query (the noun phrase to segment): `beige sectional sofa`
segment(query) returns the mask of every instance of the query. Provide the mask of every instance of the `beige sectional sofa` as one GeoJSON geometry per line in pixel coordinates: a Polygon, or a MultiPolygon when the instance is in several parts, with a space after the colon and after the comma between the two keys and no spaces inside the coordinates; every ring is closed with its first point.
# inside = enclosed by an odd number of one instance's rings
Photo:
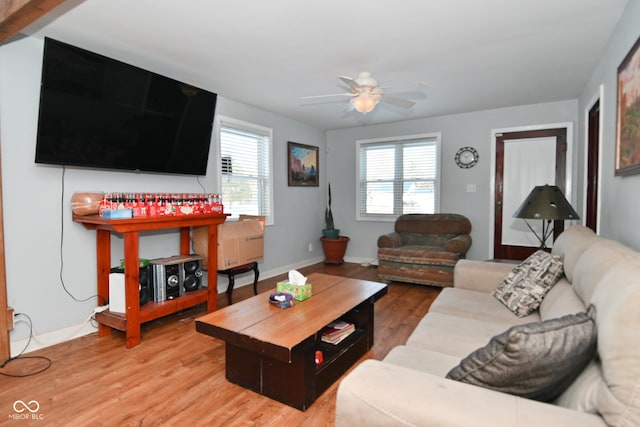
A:
{"type": "Polygon", "coordinates": [[[585,227],[575,226],[565,231],[555,242],[552,253],[562,258],[564,274],[545,296],[538,310],[524,317],[517,317],[490,293],[514,266],[510,264],[467,260],[460,260],[454,271],[454,286],[443,290],[404,345],[395,348],[382,360],[365,360],[341,381],[337,394],[336,426],[366,425],[371,426],[410,425],[419,426],[545,426],[640,426],[640,254],[616,242],[599,237],[585,227]],[[595,330],[597,334],[597,354],[569,387],[552,401],[546,403],[445,378],[448,373],[470,354],[512,326],[544,321],[582,312],[591,304],[595,307],[595,330]]]}

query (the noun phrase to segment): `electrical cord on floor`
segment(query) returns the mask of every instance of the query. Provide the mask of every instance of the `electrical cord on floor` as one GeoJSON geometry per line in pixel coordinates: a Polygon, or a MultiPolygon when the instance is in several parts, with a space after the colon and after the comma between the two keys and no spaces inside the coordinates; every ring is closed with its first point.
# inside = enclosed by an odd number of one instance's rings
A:
{"type": "Polygon", "coordinates": [[[29,322],[29,339],[27,343],[23,349],[14,357],[10,357],[0,365],[0,369],[2,369],[10,363],[17,360],[35,359],[40,360],[44,360],[47,365],[35,371],[22,374],[13,374],[5,372],[0,371],[0,375],[11,377],[19,378],[32,376],[40,373],[45,371],[51,366],[52,362],[49,358],[42,356],[23,356],[23,354],[26,350],[31,342],[31,339],[33,335],[33,326],[31,318],[26,314],[17,312],[15,316],[23,316],[27,318],[29,322]]]}

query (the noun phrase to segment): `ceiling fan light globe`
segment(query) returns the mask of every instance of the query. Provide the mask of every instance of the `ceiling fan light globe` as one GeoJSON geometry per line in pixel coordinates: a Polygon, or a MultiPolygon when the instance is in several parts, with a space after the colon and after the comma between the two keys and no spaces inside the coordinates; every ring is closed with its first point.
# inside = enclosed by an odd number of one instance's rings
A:
{"type": "Polygon", "coordinates": [[[378,102],[378,99],[368,96],[359,96],[351,99],[351,102],[355,110],[361,113],[367,113],[373,111],[378,102]]]}

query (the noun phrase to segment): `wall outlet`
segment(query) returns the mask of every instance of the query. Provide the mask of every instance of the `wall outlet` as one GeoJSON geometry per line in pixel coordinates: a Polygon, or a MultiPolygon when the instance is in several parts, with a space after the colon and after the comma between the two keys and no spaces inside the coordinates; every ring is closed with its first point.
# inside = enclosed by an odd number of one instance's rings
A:
{"type": "Polygon", "coordinates": [[[476,184],[467,184],[467,188],[466,191],[469,192],[476,192],[477,190],[476,184]]]}
{"type": "Polygon", "coordinates": [[[314,244],[310,243],[308,245],[308,252],[312,252],[313,250],[313,245],[314,244]]]}

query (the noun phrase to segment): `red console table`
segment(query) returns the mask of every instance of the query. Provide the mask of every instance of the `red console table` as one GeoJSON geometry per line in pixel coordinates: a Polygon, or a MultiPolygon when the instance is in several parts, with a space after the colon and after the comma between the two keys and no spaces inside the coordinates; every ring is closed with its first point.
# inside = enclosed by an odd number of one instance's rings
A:
{"type": "MultiPolygon", "coordinates": [[[[217,266],[217,253],[218,225],[224,222],[229,214],[208,214],[202,215],[149,217],[122,219],[106,219],[96,215],[83,216],[73,215],[73,220],[84,225],[87,229],[96,230],[97,276],[98,305],[104,304],[109,299],[109,275],[111,267],[111,233],[123,234],[124,240],[125,287],[125,297],[126,313],[113,313],[107,310],[96,314],[96,319],[99,323],[98,336],[105,336],[111,333],[112,328],[125,332],[127,349],[136,346],[141,342],[140,324],[144,323],[202,303],[207,302],[208,313],[217,309],[217,276],[213,274],[208,275],[208,287],[196,290],[174,299],[158,303],[151,301],[141,307],[139,301],[139,232],[144,231],[167,229],[180,229],[180,255],[190,254],[190,228],[198,226],[208,226],[208,266],[217,266]]],[[[217,271],[214,267],[209,271],[217,271]]]]}

